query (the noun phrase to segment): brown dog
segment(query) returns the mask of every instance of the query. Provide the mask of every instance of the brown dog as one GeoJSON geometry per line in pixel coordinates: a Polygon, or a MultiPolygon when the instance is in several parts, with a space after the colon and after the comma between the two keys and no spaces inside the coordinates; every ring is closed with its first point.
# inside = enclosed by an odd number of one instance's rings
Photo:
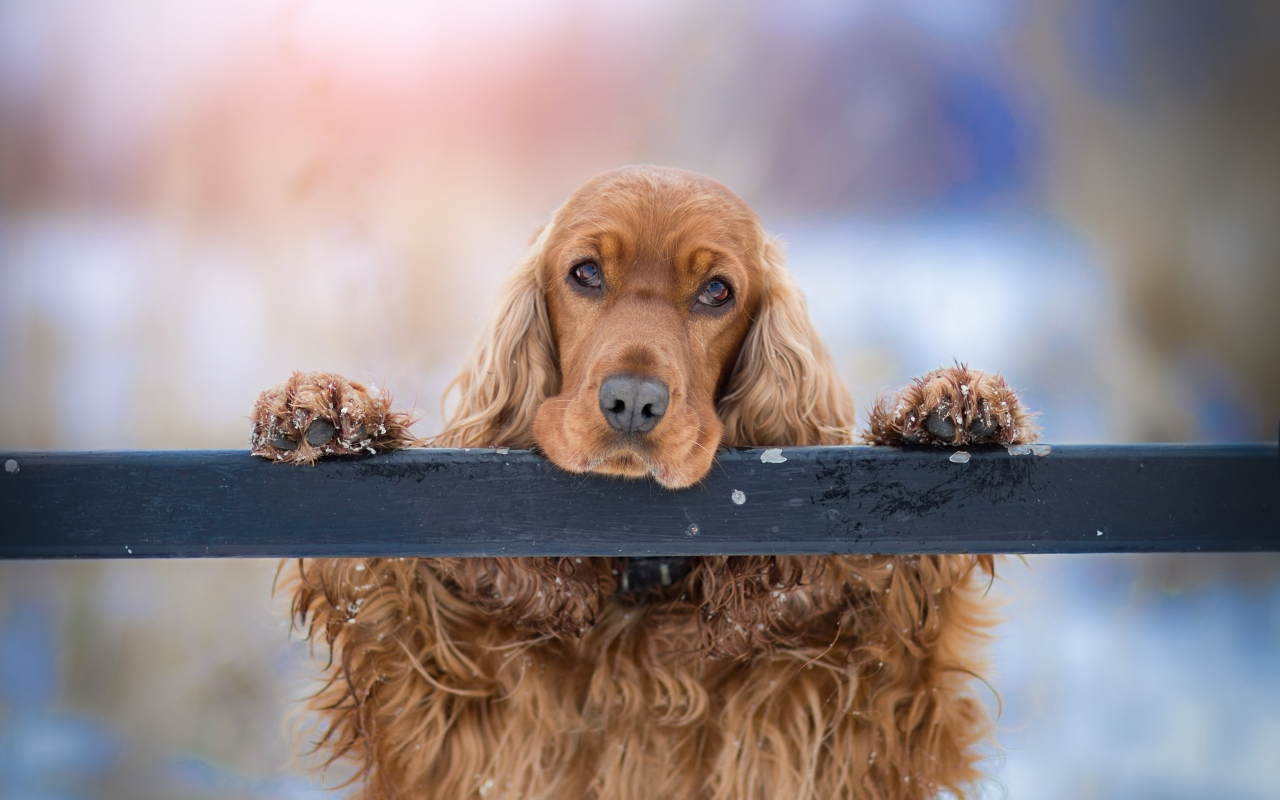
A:
{"type": "MultiPolygon", "coordinates": [[[[674,560],[648,585],[634,563],[604,558],[326,559],[298,562],[293,612],[308,634],[332,647],[327,685],[312,702],[326,720],[319,741],[334,759],[355,758],[368,798],[789,798],[928,798],[944,787],[960,794],[977,779],[975,750],[990,724],[967,686],[981,665],[982,629],[991,623],[980,598],[993,567],[990,556],[760,556],[674,560]]],[[[730,190],[703,176],[676,170],[636,166],[605,173],[583,186],[557,211],[504,287],[498,309],[459,379],[460,403],[435,445],[534,447],[568,471],[653,479],[672,490],[691,486],[707,475],[719,446],[834,445],[852,443],[853,405],[808,317],[804,302],[754,212],[730,190]]],[[[297,463],[413,445],[408,416],[391,410],[390,401],[334,374],[299,374],[260,397],[254,413],[252,450],[274,460],[297,463]]],[[[1001,378],[957,367],[936,371],[873,411],[863,440],[876,444],[1018,443],[1035,438],[1029,419],[1001,378]]]]}

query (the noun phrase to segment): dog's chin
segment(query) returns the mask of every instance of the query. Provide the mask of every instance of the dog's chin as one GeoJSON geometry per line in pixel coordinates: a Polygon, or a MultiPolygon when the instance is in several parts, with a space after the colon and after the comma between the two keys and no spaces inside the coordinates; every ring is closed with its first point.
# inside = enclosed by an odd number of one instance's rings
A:
{"type": "Polygon", "coordinates": [[[633,479],[641,479],[650,477],[667,489],[683,489],[697,482],[706,471],[693,465],[669,464],[653,455],[628,447],[619,447],[591,460],[584,471],[596,474],[633,479]]]}
{"type": "Polygon", "coordinates": [[[684,489],[698,482],[710,468],[710,463],[686,463],[681,459],[666,459],[656,456],[645,448],[629,446],[625,444],[615,444],[602,448],[594,454],[583,456],[580,449],[565,448],[580,455],[575,459],[566,459],[559,457],[559,448],[542,446],[543,451],[554,464],[567,471],[580,474],[595,474],[634,480],[638,479],[651,478],[667,489],[684,489]]]}
{"type": "Polygon", "coordinates": [[[712,459],[709,453],[707,459],[699,458],[701,451],[664,457],[627,449],[619,449],[609,454],[588,470],[596,473],[631,478],[650,477],[665,488],[675,490],[688,488],[701,481],[711,467],[712,459]]]}
{"type": "Polygon", "coordinates": [[[652,470],[640,454],[630,449],[616,451],[606,456],[588,469],[589,472],[606,475],[628,478],[643,478],[652,474],[652,470]]]}

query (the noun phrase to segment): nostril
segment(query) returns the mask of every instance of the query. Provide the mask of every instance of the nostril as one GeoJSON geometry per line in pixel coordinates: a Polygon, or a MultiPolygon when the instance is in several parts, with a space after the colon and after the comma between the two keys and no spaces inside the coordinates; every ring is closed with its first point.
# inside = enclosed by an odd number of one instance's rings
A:
{"type": "Polygon", "coordinates": [[[601,385],[599,396],[599,406],[603,415],[610,426],[624,433],[646,432],[652,429],[665,413],[669,397],[668,388],[656,379],[634,375],[623,374],[609,377],[601,385]]]}

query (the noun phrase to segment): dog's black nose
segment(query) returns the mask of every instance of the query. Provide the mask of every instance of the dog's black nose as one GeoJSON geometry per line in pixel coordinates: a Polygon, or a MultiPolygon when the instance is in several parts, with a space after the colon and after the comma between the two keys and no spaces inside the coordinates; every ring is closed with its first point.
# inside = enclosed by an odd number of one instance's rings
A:
{"type": "Polygon", "coordinates": [[[626,434],[650,431],[664,415],[668,405],[669,393],[666,385],[653,378],[622,374],[609,377],[602,383],[599,394],[599,406],[605,418],[612,427],[626,434]]]}

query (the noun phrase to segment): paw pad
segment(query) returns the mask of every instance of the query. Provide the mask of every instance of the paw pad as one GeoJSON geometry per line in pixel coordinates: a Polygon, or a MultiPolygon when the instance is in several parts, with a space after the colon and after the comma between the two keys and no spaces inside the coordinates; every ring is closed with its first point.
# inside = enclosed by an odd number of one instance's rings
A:
{"type": "Polygon", "coordinates": [[[318,447],[332,439],[337,429],[333,424],[324,419],[317,419],[307,428],[304,437],[307,443],[314,447],[318,447]]]}

